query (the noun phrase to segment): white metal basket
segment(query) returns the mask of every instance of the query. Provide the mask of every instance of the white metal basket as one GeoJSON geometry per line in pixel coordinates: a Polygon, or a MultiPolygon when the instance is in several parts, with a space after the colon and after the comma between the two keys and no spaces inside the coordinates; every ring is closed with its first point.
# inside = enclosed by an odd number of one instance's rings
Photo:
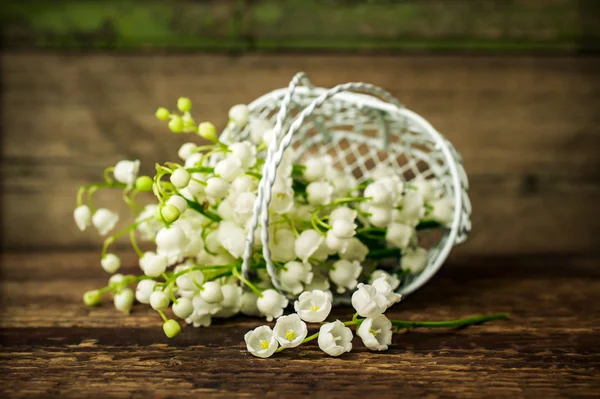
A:
{"type": "MultiPolygon", "coordinates": [[[[328,89],[315,87],[309,82],[304,73],[298,73],[291,81],[288,87],[273,91],[253,101],[249,106],[252,116],[270,120],[274,123],[274,138],[269,146],[248,235],[242,271],[247,274],[254,241],[254,231],[260,224],[263,255],[267,264],[267,270],[275,287],[281,289],[276,269],[272,262],[268,243],[269,205],[277,168],[287,147],[295,148],[296,162],[307,154],[330,154],[338,167],[347,173],[351,173],[361,182],[368,178],[371,171],[379,164],[390,166],[407,182],[418,177],[434,178],[441,183],[441,189],[454,200],[453,223],[443,233],[437,244],[430,248],[427,266],[420,274],[404,279],[398,289],[399,293],[408,294],[419,288],[435,274],[449,254],[453,246],[464,241],[470,230],[471,205],[467,194],[468,182],[460,156],[451,144],[422,117],[404,107],[389,93],[375,86],[364,83],[347,83],[328,89]]],[[[224,132],[222,137],[227,143],[245,139],[249,134],[249,128],[237,129],[233,126],[224,132]]]]}

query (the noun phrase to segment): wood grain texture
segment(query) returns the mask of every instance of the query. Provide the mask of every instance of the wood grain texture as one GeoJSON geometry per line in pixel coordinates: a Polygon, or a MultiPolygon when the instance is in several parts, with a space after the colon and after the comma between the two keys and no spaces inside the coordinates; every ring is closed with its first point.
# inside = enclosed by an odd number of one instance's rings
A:
{"type": "MultiPolygon", "coordinates": [[[[143,173],[151,173],[154,163],[175,159],[177,149],[189,136],[173,135],[152,114],[159,105],[173,107],[178,96],[187,95],[193,100],[196,120],[210,120],[222,128],[230,105],[247,102],[275,88],[285,86],[294,73],[304,69],[316,85],[331,86],[343,82],[360,80],[383,86],[428,120],[452,141],[463,156],[472,184],[470,193],[473,204],[473,233],[469,241],[458,249],[460,254],[597,253],[600,227],[596,204],[600,203],[600,112],[600,58],[536,57],[409,56],[250,55],[238,57],[219,55],[152,55],[49,53],[44,54],[4,53],[0,62],[3,79],[2,100],[2,247],[9,250],[99,247],[99,239],[92,233],[80,234],[71,220],[77,186],[100,180],[102,169],[124,158],[141,158],[143,173]]],[[[118,203],[119,194],[98,194],[97,203],[124,210],[118,203]]]]}
{"type": "MultiPolygon", "coordinates": [[[[433,331],[419,330],[395,336],[393,346],[385,353],[371,353],[355,338],[353,351],[339,358],[325,356],[315,344],[284,352],[268,360],[255,359],[244,350],[243,333],[263,322],[256,319],[241,317],[216,323],[208,329],[185,328],[179,337],[170,341],[162,334],[159,316],[138,304],[130,316],[119,315],[108,302],[95,309],[87,309],[81,302],[82,291],[105,284],[96,253],[40,253],[2,255],[0,371],[0,395],[9,398],[40,396],[49,397],[195,397],[207,395],[218,397],[344,397],[360,395],[370,397],[597,397],[600,387],[600,263],[597,257],[523,257],[489,258],[454,257],[427,286],[388,312],[390,317],[416,320],[453,318],[484,312],[510,312],[513,320],[456,330],[433,331]]],[[[349,308],[335,309],[333,317],[348,318],[352,312],[349,308]]],[[[135,271],[133,257],[124,257],[125,270],[135,271]]]]}

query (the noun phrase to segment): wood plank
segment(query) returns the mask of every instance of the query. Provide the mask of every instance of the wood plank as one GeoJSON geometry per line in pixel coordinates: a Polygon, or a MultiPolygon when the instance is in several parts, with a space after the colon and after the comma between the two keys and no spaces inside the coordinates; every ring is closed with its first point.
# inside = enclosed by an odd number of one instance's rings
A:
{"type": "MultiPolygon", "coordinates": [[[[93,396],[101,392],[104,397],[195,397],[199,395],[261,397],[344,397],[368,393],[379,397],[448,396],[541,397],[590,397],[596,395],[600,386],[600,300],[600,278],[598,257],[559,257],[455,258],[424,288],[388,312],[391,317],[417,320],[449,318],[484,312],[505,311],[512,313],[512,320],[452,331],[416,331],[396,336],[389,352],[377,354],[367,351],[356,339],[354,351],[339,358],[326,357],[313,343],[300,349],[286,351],[268,360],[255,359],[245,351],[242,335],[262,321],[243,317],[220,322],[206,329],[185,328],[180,336],[173,340],[165,338],[155,315],[137,305],[131,316],[119,315],[109,303],[89,312],[79,301],[82,290],[103,284],[104,274],[95,263],[96,253],[39,252],[36,256],[23,254],[3,255],[1,267],[0,393],[5,397],[70,397],[93,396]]],[[[351,309],[343,307],[334,311],[333,317],[347,318],[351,309]]],[[[132,257],[125,257],[126,268],[133,271],[132,257]]]]}
{"type": "Polygon", "coordinates": [[[63,0],[60,7],[53,7],[44,0],[29,0],[25,2],[11,2],[5,8],[2,31],[5,43],[12,48],[74,48],[149,49],[164,48],[238,51],[272,49],[294,50],[443,51],[453,50],[484,51],[597,51],[600,32],[597,18],[598,4],[593,0],[483,0],[421,1],[413,0],[393,1],[385,0],[357,1],[353,0],[319,1],[315,0],[189,1],[90,0],[86,1],[63,0]]]}
{"type": "MultiPolygon", "coordinates": [[[[471,196],[474,207],[474,234],[460,250],[463,254],[506,253],[568,253],[596,251],[600,221],[592,216],[600,199],[600,131],[600,117],[596,105],[600,96],[600,58],[528,57],[402,56],[251,55],[236,57],[219,55],[47,54],[5,53],[0,61],[4,82],[2,97],[3,154],[1,166],[3,177],[3,247],[9,249],[89,247],[99,245],[93,234],[79,234],[71,222],[76,186],[98,180],[102,169],[120,159],[134,157],[142,160],[142,172],[150,173],[156,161],[172,159],[187,137],[171,135],[152,115],[159,105],[172,106],[179,95],[191,96],[198,120],[211,120],[223,127],[229,105],[249,101],[274,88],[284,86],[297,70],[305,70],[316,84],[328,87],[344,81],[361,80],[380,85],[398,96],[409,107],[427,118],[454,143],[463,156],[472,182],[471,196]]],[[[99,202],[117,208],[115,196],[98,196],[99,202]]]]}

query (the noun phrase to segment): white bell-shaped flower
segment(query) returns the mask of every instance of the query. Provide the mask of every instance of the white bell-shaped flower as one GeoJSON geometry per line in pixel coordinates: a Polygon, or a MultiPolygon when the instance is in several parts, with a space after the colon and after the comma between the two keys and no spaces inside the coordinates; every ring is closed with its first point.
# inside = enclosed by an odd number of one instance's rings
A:
{"type": "Polygon", "coordinates": [[[181,259],[185,254],[186,249],[189,243],[189,240],[182,228],[177,224],[173,224],[167,227],[164,227],[157,233],[155,241],[156,241],[157,251],[158,254],[166,256],[169,262],[172,263],[181,259]]]}
{"type": "Polygon", "coordinates": [[[353,175],[345,173],[340,171],[333,170],[326,178],[332,185],[334,189],[334,195],[341,197],[354,196],[358,196],[358,192],[354,189],[358,184],[356,179],[353,175]]]}
{"type": "Polygon", "coordinates": [[[309,203],[314,206],[319,206],[328,204],[331,202],[333,193],[333,188],[329,182],[323,181],[316,181],[311,183],[306,187],[307,199],[309,203]]]}
{"type": "Polygon", "coordinates": [[[330,289],[331,285],[329,280],[327,276],[320,272],[313,270],[313,278],[311,283],[305,284],[304,290],[309,291],[320,290],[326,292],[332,299],[332,295],[330,289]]]}
{"type": "MultiPolygon", "coordinates": [[[[178,288],[186,290],[192,290],[196,289],[204,283],[204,273],[200,270],[193,270],[181,275],[176,278],[176,283],[178,288]]],[[[173,271],[177,274],[193,267],[190,262],[185,264],[177,266],[173,271]]]]}
{"type": "Polygon", "coordinates": [[[185,143],[180,147],[178,151],[178,155],[181,159],[185,161],[186,160],[193,154],[194,154],[197,147],[195,143],[191,142],[186,142],[188,143],[185,143]]]}
{"type": "Polygon", "coordinates": [[[423,197],[424,201],[428,202],[432,201],[438,197],[440,192],[437,181],[432,179],[426,179],[420,176],[410,182],[410,185],[423,197]]]}
{"type": "Polygon", "coordinates": [[[273,211],[278,214],[284,214],[290,212],[293,208],[295,204],[294,201],[294,191],[292,187],[292,179],[286,178],[277,177],[272,188],[272,194],[269,209],[273,211]]]}
{"type": "Polygon", "coordinates": [[[234,258],[238,259],[242,257],[245,249],[245,241],[246,235],[244,232],[243,228],[232,222],[226,221],[222,221],[219,226],[217,232],[217,238],[221,246],[231,254],[234,258]]]}
{"type": "Polygon", "coordinates": [[[233,208],[233,220],[240,225],[244,225],[251,217],[253,213],[254,209],[254,205],[256,198],[256,194],[252,192],[242,192],[240,193],[236,193],[233,208]]]}
{"type": "Polygon", "coordinates": [[[118,214],[105,208],[100,208],[93,214],[92,219],[92,223],[97,230],[100,235],[103,236],[107,234],[114,228],[117,223],[119,219],[118,214]]]}
{"type": "Polygon", "coordinates": [[[256,118],[250,120],[249,124],[250,130],[250,137],[253,143],[258,145],[262,142],[265,132],[274,128],[273,124],[269,120],[256,118]]]}
{"type": "Polygon", "coordinates": [[[274,334],[281,347],[286,348],[293,348],[299,346],[306,337],[308,332],[306,324],[297,314],[291,314],[286,316],[281,316],[277,321],[273,331],[274,334]]]}
{"type": "Polygon", "coordinates": [[[296,259],[295,245],[296,241],[296,237],[292,230],[287,228],[277,228],[269,237],[269,247],[271,251],[273,261],[285,263],[296,259]]]}
{"type": "Polygon", "coordinates": [[[239,313],[242,305],[242,299],[243,289],[238,285],[229,283],[221,286],[221,290],[223,295],[223,299],[221,302],[221,307],[220,311],[215,314],[215,317],[227,318],[239,313]]]}
{"type": "Polygon", "coordinates": [[[388,282],[385,276],[381,276],[373,282],[372,286],[376,289],[377,292],[385,297],[387,301],[387,308],[400,301],[403,296],[394,292],[394,290],[388,282]]]}
{"type": "Polygon", "coordinates": [[[241,175],[232,181],[230,187],[230,194],[238,194],[246,192],[251,192],[255,190],[257,186],[255,179],[250,176],[246,175],[241,175]]]}
{"type": "Polygon", "coordinates": [[[353,306],[358,314],[363,317],[373,317],[381,314],[386,311],[388,303],[388,299],[382,294],[377,291],[373,286],[361,283],[357,285],[357,290],[353,293],[351,301],[353,306]]]}
{"type": "Polygon", "coordinates": [[[330,280],[335,284],[336,284],[338,293],[344,293],[346,289],[353,290],[357,285],[357,279],[362,271],[362,267],[358,261],[350,261],[343,259],[336,261],[333,265],[333,269],[329,273],[330,280]]]}
{"type": "Polygon", "coordinates": [[[417,248],[413,250],[408,250],[403,253],[400,261],[402,269],[409,270],[413,274],[417,274],[424,270],[428,262],[429,255],[427,250],[423,248],[417,248]]]}
{"type": "Polygon", "coordinates": [[[248,122],[250,114],[248,107],[244,104],[237,104],[230,108],[229,113],[229,119],[239,128],[245,127],[248,122]]]}
{"type": "Polygon", "coordinates": [[[229,149],[231,152],[231,156],[236,158],[240,160],[242,169],[246,170],[256,164],[256,159],[257,151],[255,145],[248,141],[242,141],[240,142],[236,142],[230,145],[229,149]]]}
{"type": "Polygon", "coordinates": [[[153,277],[157,277],[164,273],[168,265],[168,261],[166,256],[149,251],[143,254],[139,261],[139,265],[143,272],[148,276],[153,277]]]}
{"type": "Polygon", "coordinates": [[[346,238],[339,238],[332,229],[327,231],[325,242],[327,246],[333,253],[340,252],[344,251],[350,242],[350,239],[346,238]]]}
{"type": "Polygon", "coordinates": [[[313,323],[323,322],[328,316],[332,308],[332,301],[329,293],[321,290],[304,291],[294,303],[294,309],[302,320],[313,323]]]}
{"type": "Polygon", "coordinates": [[[135,297],[137,301],[143,304],[150,304],[150,296],[154,290],[156,285],[156,281],[149,279],[144,279],[139,281],[137,285],[135,293],[135,297]]]}
{"type": "Polygon", "coordinates": [[[378,315],[378,316],[366,318],[361,324],[357,330],[357,334],[362,340],[366,347],[374,351],[382,351],[387,350],[392,341],[392,336],[393,334],[391,321],[385,315],[378,315]]]}
{"type": "Polygon", "coordinates": [[[388,207],[378,206],[373,205],[368,207],[367,213],[369,213],[368,220],[373,226],[380,228],[384,228],[390,223],[392,215],[392,208],[388,207]]]}
{"type": "Polygon", "coordinates": [[[201,289],[199,294],[202,299],[208,303],[218,303],[222,302],[224,297],[222,292],[221,285],[216,281],[209,281],[204,283],[201,289]]]}
{"type": "Polygon", "coordinates": [[[407,189],[404,194],[400,207],[393,216],[394,221],[412,226],[416,226],[424,215],[425,211],[423,196],[417,191],[407,189]]]}
{"type": "Polygon", "coordinates": [[[222,179],[217,177],[212,177],[207,180],[207,184],[205,190],[205,195],[210,199],[216,202],[224,198],[227,194],[229,187],[228,183],[222,179]]]}
{"type": "Polygon", "coordinates": [[[91,209],[86,205],[81,205],[74,209],[74,219],[76,224],[80,231],[84,231],[91,225],[92,221],[92,216],[91,209]]]}
{"type": "Polygon", "coordinates": [[[158,311],[166,309],[170,303],[170,299],[168,294],[167,293],[163,291],[158,290],[153,292],[152,293],[150,297],[150,304],[153,309],[158,311]]]}
{"type": "Polygon", "coordinates": [[[273,289],[268,289],[262,292],[262,296],[258,298],[257,303],[258,310],[266,317],[267,321],[271,321],[279,317],[283,314],[283,310],[288,306],[288,299],[277,291],[273,289]]]}
{"type": "Polygon", "coordinates": [[[244,315],[251,316],[262,316],[258,309],[257,304],[258,296],[252,291],[245,291],[241,296],[241,306],[240,310],[244,315]]]}
{"type": "Polygon", "coordinates": [[[340,250],[340,258],[350,261],[357,261],[362,262],[366,259],[366,255],[369,253],[369,248],[365,245],[357,238],[353,237],[354,238],[349,239],[346,246],[340,250]]]}
{"type": "Polygon", "coordinates": [[[411,237],[415,234],[414,228],[408,225],[403,224],[394,222],[395,223],[390,223],[387,229],[385,237],[387,243],[391,246],[396,248],[403,249],[409,245],[411,237]]]}
{"type": "Polygon", "coordinates": [[[184,167],[187,168],[192,168],[196,167],[201,166],[201,162],[203,159],[203,154],[197,152],[193,152],[195,153],[190,154],[188,158],[185,160],[184,167]]]}
{"type": "Polygon", "coordinates": [[[178,317],[182,319],[186,319],[193,313],[194,309],[192,302],[189,298],[181,297],[174,302],[172,306],[173,313],[178,317]]]}
{"type": "Polygon", "coordinates": [[[182,196],[178,195],[173,195],[167,200],[166,204],[169,204],[174,206],[179,210],[180,214],[183,214],[187,209],[187,202],[182,196]]]}
{"type": "Polygon", "coordinates": [[[240,159],[236,157],[232,156],[228,156],[216,164],[213,172],[225,181],[229,183],[233,181],[236,177],[240,176],[243,172],[242,164],[240,159]]]}
{"type": "Polygon", "coordinates": [[[452,223],[454,215],[454,201],[449,197],[445,197],[440,199],[435,200],[430,203],[431,210],[426,216],[426,218],[436,221],[445,227],[449,227],[452,223]]]}
{"type": "Polygon", "coordinates": [[[212,318],[211,314],[207,314],[202,311],[199,311],[194,308],[193,312],[185,319],[186,323],[192,325],[196,328],[201,327],[209,327],[212,322],[212,318]]]}
{"type": "Polygon", "coordinates": [[[124,288],[115,294],[113,299],[115,308],[122,313],[129,314],[130,311],[133,304],[134,298],[134,294],[132,290],[128,288],[124,288]]]}
{"type": "Polygon", "coordinates": [[[379,269],[372,271],[370,278],[369,279],[369,284],[373,285],[373,282],[381,277],[384,277],[386,282],[389,284],[392,290],[396,290],[400,284],[400,279],[394,274],[390,274],[387,272],[383,270],[379,269]]]}
{"type": "Polygon", "coordinates": [[[353,335],[351,330],[340,321],[336,320],[335,322],[329,323],[322,325],[319,332],[318,343],[320,349],[331,356],[339,356],[346,352],[350,352],[352,348],[352,341],[353,335]]]}
{"type": "Polygon", "coordinates": [[[336,236],[340,238],[350,238],[355,236],[356,232],[357,225],[351,221],[345,220],[334,220],[331,225],[333,229],[331,229],[336,236]]]}
{"type": "Polygon", "coordinates": [[[296,239],[295,244],[295,252],[296,256],[304,262],[308,262],[308,259],[312,257],[319,249],[323,243],[325,238],[314,229],[307,229],[300,234],[296,239]]]}
{"type": "Polygon", "coordinates": [[[194,312],[197,316],[202,314],[211,316],[217,313],[221,308],[220,302],[207,302],[199,293],[192,298],[192,303],[194,308],[194,312]]]}
{"type": "Polygon", "coordinates": [[[304,289],[304,284],[309,284],[313,279],[312,267],[310,263],[304,263],[296,261],[291,261],[286,263],[280,273],[280,279],[282,287],[284,290],[294,295],[300,294],[304,289]]]}
{"type": "Polygon", "coordinates": [[[156,218],[157,213],[158,209],[158,205],[154,204],[150,204],[145,206],[141,213],[140,213],[136,219],[136,222],[139,223],[136,229],[140,235],[143,240],[149,241],[154,239],[158,231],[163,227],[163,223],[156,218]]]}
{"type": "Polygon", "coordinates": [[[138,176],[140,161],[138,160],[131,161],[129,160],[122,160],[117,163],[114,168],[113,173],[115,180],[121,183],[126,184],[128,188],[132,188],[135,184],[136,180],[138,176]]]}
{"type": "Polygon", "coordinates": [[[114,273],[120,268],[121,264],[120,258],[116,255],[111,253],[107,253],[101,260],[101,265],[104,270],[108,273],[112,274],[114,273]]]}
{"type": "Polygon", "coordinates": [[[364,196],[370,198],[369,203],[374,205],[383,207],[387,207],[391,206],[394,198],[394,193],[389,189],[387,185],[379,181],[375,181],[367,186],[364,191],[364,196]]]}
{"type": "Polygon", "coordinates": [[[262,358],[267,358],[273,355],[279,346],[276,338],[271,328],[267,326],[261,326],[246,333],[244,337],[248,351],[254,356],[262,358]]]}
{"type": "Polygon", "coordinates": [[[341,221],[354,222],[357,216],[357,211],[346,206],[341,206],[334,209],[329,216],[330,223],[334,223],[336,221],[341,221]]]}
{"type": "Polygon", "coordinates": [[[328,156],[323,156],[321,157],[313,157],[307,158],[304,163],[304,167],[303,176],[308,182],[312,182],[324,179],[328,170],[332,169],[332,158],[328,156]]]}

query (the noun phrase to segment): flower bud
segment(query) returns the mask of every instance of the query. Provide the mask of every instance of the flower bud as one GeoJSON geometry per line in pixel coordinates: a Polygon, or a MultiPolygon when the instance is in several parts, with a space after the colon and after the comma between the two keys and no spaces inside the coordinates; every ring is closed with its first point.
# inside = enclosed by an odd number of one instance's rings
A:
{"type": "Polygon", "coordinates": [[[165,222],[169,224],[175,222],[180,216],[180,212],[178,208],[174,205],[172,204],[168,204],[161,208],[161,215],[165,222]]]}
{"type": "Polygon", "coordinates": [[[161,108],[158,108],[155,114],[158,120],[168,120],[170,116],[170,112],[165,108],[163,107],[159,107],[161,108]]]}
{"type": "Polygon", "coordinates": [[[170,319],[163,324],[163,330],[165,334],[168,338],[173,338],[177,336],[181,331],[181,328],[179,324],[176,320],[170,319]]]}
{"type": "Polygon", "coordinates": [[[177,108],[182,112],[187,112],[191,110],[192,106],[191,100],[188,98],[184,97],[180,97],[177,102],[177,108]]]}
{"type": "Polygon", "coordinates": [[[150,304],[152,308],[158,311],[159,310],[163,310],[167,308],[170,302],[170,301],[169,297],[167,293],[163,291],[154,291],[150,296],[150,304]]]}
{"type": "Polygon", "coordinates": [[[230,120],[234,122],[239,128],[243,128],[248,122],[249,118],[249,111],[247,105],[243,104],[237,104],[232,107],[229,112],[229,116],[230,120]]]}
{"type": "Polygon", "coordinates": [[[92,307],[100,304],[102,299],[102,294],[97,290],[91,290],[93,291],[88,291],[84,293],[83,298],[84,303],[88,306],[92,307]]]}
{"type": "Polygon", "coordinates": [[[170,178],[170,180],[173,185],[178,188],[183,188],[187,186],[191,178],[191,176],[189,172],[182,168],[179,168],[174,171],[170,178]]]}
{"type": "Polygon", "coordinates": [[[217,140],[216,128],[212,123],[208,122],[203,122],[199,124],[198,129],[198,134],[202,137],[209,141],[216,142],[217,140]]]}
{"type": "Polygon", "coordinates": [[[84,231],[91,223],[92,216],[90,208],[86,205],[79,205],[74,211],[74,217],[76,224],[80,231],[84,231]]]}
{"type": "Polygon", "coordinates": [[[152,190],[153,180],[148,176],[141,176],[137,178],[135,182],[135,186],[136,190],[143,192],[149,192],[152,190]]]}
{"type": "Polygon", "coordinates": [[[175,115],[173,115],[171,120],[169,121],[168,126],[171,131],[175,133],[180,133],[183,131],[184,127],[184,123],[183,119],[179,116],[175,115]]]}
{"type": "Polygon", "coordinates": [[[114,273],[120,268],[121,262],[118,256],[114,255],[116,254],[109,253],[104,256],[101,260],[101,265],[104,270],[108,273],[112,274],[114,273]]]}

